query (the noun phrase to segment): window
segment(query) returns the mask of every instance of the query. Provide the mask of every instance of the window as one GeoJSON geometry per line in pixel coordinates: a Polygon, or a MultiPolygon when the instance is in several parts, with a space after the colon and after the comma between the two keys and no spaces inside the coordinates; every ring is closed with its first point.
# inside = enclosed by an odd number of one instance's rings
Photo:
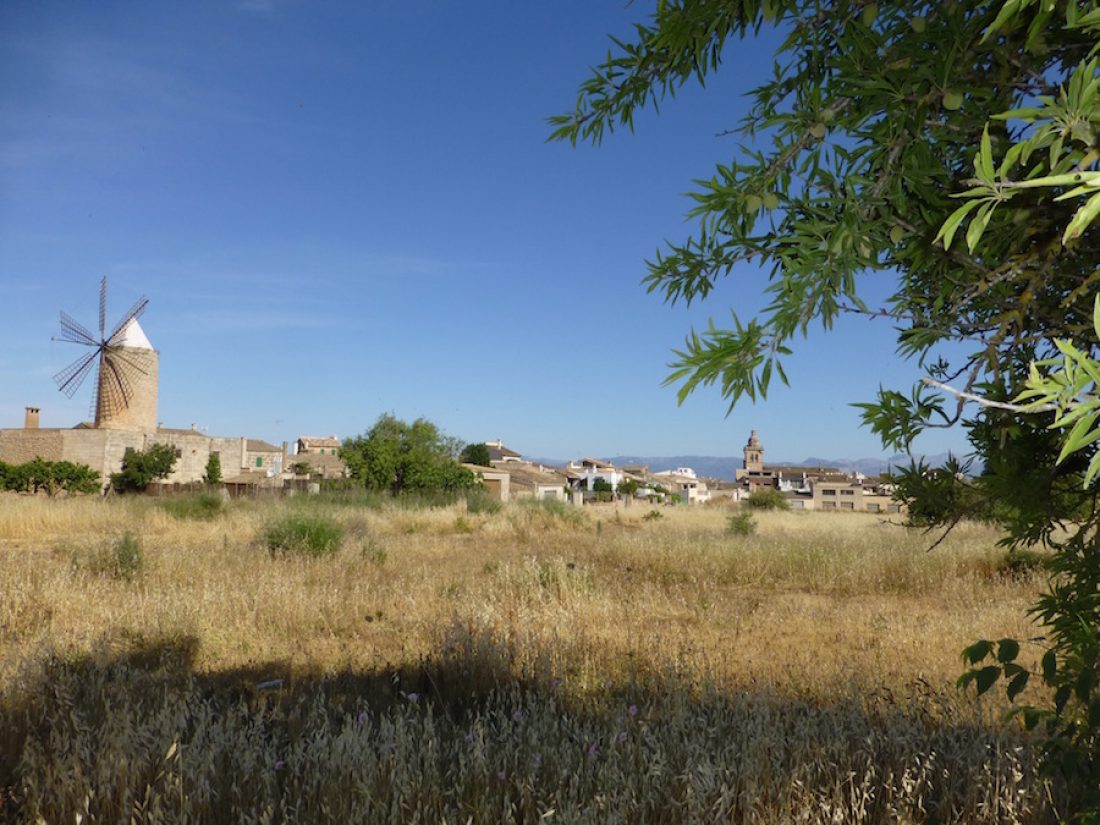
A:
{"type": "Polygon", "coordinates": [[[854,490],[849,489],[845,489],[840,491],[840,494],[844,496],[853,496],[855,492],[854,490]]]}
{"type": "Polygon", "coordinates": [[[854,502],[844,501],[846,502],[841,502],[841,509],[854,510],[854,502]]]}
{"type": "Polygon", "coordinates": [[[255,460],[255,466],[258,468],[262,468],[263,464],[263,460],[262,456],[257,456],[255,460]]]}
{"type": "Polygon", "coordinates": [[[826,509],[835,510],[836,508],[836,502],[822,502],[822,509],[826,509]]]}
{"type": "Polygon", "coordinates": [[[838,492],[834,489],[823,489],[822,492],[823,495],[831,496],[835,496],[838,492]]]}
{"type": "Polygon", "coordinates": [[[867,503],[867,510],[870,512],[880,512],[880,505],[876,503],[867,503]]]}

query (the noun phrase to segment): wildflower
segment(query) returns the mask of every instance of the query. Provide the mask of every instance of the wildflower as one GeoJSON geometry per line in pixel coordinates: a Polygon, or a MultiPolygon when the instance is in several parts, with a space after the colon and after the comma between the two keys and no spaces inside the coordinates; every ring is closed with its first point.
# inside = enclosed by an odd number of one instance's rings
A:
{"type": "Polygon", "coordinates": [[[274,771],[278,771],[282,770],[285,766],[285,761],[279,758],[274,765],[274,771]]]}
{"type": "Polygon", "coordinates": [[[464,737],[464,741],[468,743],[473,742],[474,738],[473,734],[469,732],[467,733],[466,733],[464,737]]]}
{"type": "Polygon", "coordinates": [[[507,775],[505,770],[500,770],[497,774],[498,780],[502,782],[506,780],[507,775]]]}
{"type": "Polygon", "coordinates": [[[367,712],[364,710],[359,713],[357,717],[357,722],[362,725],[367,719],[367,712]]]}
{"type": "Polygon", "coordinates": [[[587,755],[590,761],[594,761],[598,753],[598,743],[593,742],[588,749],[587,755]]]}
{"type": "Polygon", "coordinates": [[[616,738],[619,743],[624,742],[627,738],[627,731],[621,731],[616,738]]]}
{"type": "Polygon", "coordinates": [[[610,678],[605,681],[604,685],[605,689],[611,690],[612,684],[613,684],[611,679],[610,678]]]}
{"type": "Polygon", "coordinates": [[[404,693],[406,692],[401,692],[401,695],[411,703],[414,704],[418,703],[420,697],[418,693],[414,692],[404,693]]]}
{"type": "Polygon", "coordinates": [[[632,717],[636,717],[638,713],[638,708],[636,704],[632,704],[628,709],[628,714],[632,717]]]}
{"type": "Polygon", "coordinates": [[[515,710],[512,715],[512,720],[515,722],[520,722],[523,718],[523,713],[519,710],[515,710]]]}

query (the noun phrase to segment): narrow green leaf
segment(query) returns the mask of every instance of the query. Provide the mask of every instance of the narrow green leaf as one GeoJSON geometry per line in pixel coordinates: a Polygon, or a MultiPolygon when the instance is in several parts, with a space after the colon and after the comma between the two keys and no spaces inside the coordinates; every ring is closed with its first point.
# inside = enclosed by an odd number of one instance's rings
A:
{"type": "Polygon", "coordinates": [[[980,179],[991,186],[994,182],[994,168],[993,164],[991,140],[989,134],[988,125],[986,125],[980,142],[980,146],[975,165],[980,179]]]}

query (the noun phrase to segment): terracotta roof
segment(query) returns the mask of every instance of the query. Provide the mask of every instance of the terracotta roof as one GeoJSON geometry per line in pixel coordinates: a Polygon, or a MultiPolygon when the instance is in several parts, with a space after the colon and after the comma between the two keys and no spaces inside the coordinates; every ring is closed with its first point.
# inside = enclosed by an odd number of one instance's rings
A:
{"type": "Polygon", "coordinates": [[[288,465],[284,470],[298,463],[306,464],[313,470],[319,470],[326,476],[347,473],[347,467],[339,457],[330,454],[318,453],[300,453],[293,456],[288,456],[288,465]]]}
{"type": "Polygon", "coordinates": [[[281,447],[274,446],[262,440],[256,439],[247,439],[246,450],[250,452],[274,452],[281,453],[282,451],[281,447]]]}
{"type": "Polygon", "coordinates": [[[530,485],[549,485],[560,486],[564,484],[565,480],[564,474],[550,469],[540,470],[533,466],[520,465],[518,466],[511,466],[507,469],[514,483],[530,485]]]}
{"type": "Polygon", "coordinates": [[[319,437],[309,436],[301,436],[297,439],[299,443],[308,448],[339,448],[341,444],[340,440],[334,436],[323,436],[319,437]]]}
{"type": "Polygon", "coordinates": [[[161,433],[175,435],[187,435],[209,437],[207,434],[196,429],[188,428],[173,428],[157,427],[157,433],[161,433]]]}
{"type": "Polygon", "coordinates": [[[497,446],[498,442],[486,442],[485,446],[487,447],[491,460],[500,460],[504,458],[519,458],[521,454],[501,445],[497,446]]]}
{"type": "Polygon", "coordinates": [[[503,474],[509,474],[511,470],[505,469],[500,469],[491,466],[487,467],[486,466],[469,463],[463,463],[462,466],[476,473],[485,474],[487,473],[496,475],[503,474]]]}
{"type": "Polygon", "coordinates": [[[780,473],[794,475],[838,475],[842,474],[839,468],[829,467],[786,465],[768,465],[767,470],[773,473],[780,473]]]}

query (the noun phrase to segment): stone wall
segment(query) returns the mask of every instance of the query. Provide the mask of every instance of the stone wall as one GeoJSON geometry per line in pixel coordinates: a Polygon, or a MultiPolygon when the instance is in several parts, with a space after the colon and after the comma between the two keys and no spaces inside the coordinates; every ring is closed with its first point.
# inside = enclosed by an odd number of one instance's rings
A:
{"type": "Polygon", "coordinates": [[[63,454],[62,429],[0,429],[0,461],[11,464],[22,464],[33,460],[37,457],[51,461],[62,460],[63,454]]]}

